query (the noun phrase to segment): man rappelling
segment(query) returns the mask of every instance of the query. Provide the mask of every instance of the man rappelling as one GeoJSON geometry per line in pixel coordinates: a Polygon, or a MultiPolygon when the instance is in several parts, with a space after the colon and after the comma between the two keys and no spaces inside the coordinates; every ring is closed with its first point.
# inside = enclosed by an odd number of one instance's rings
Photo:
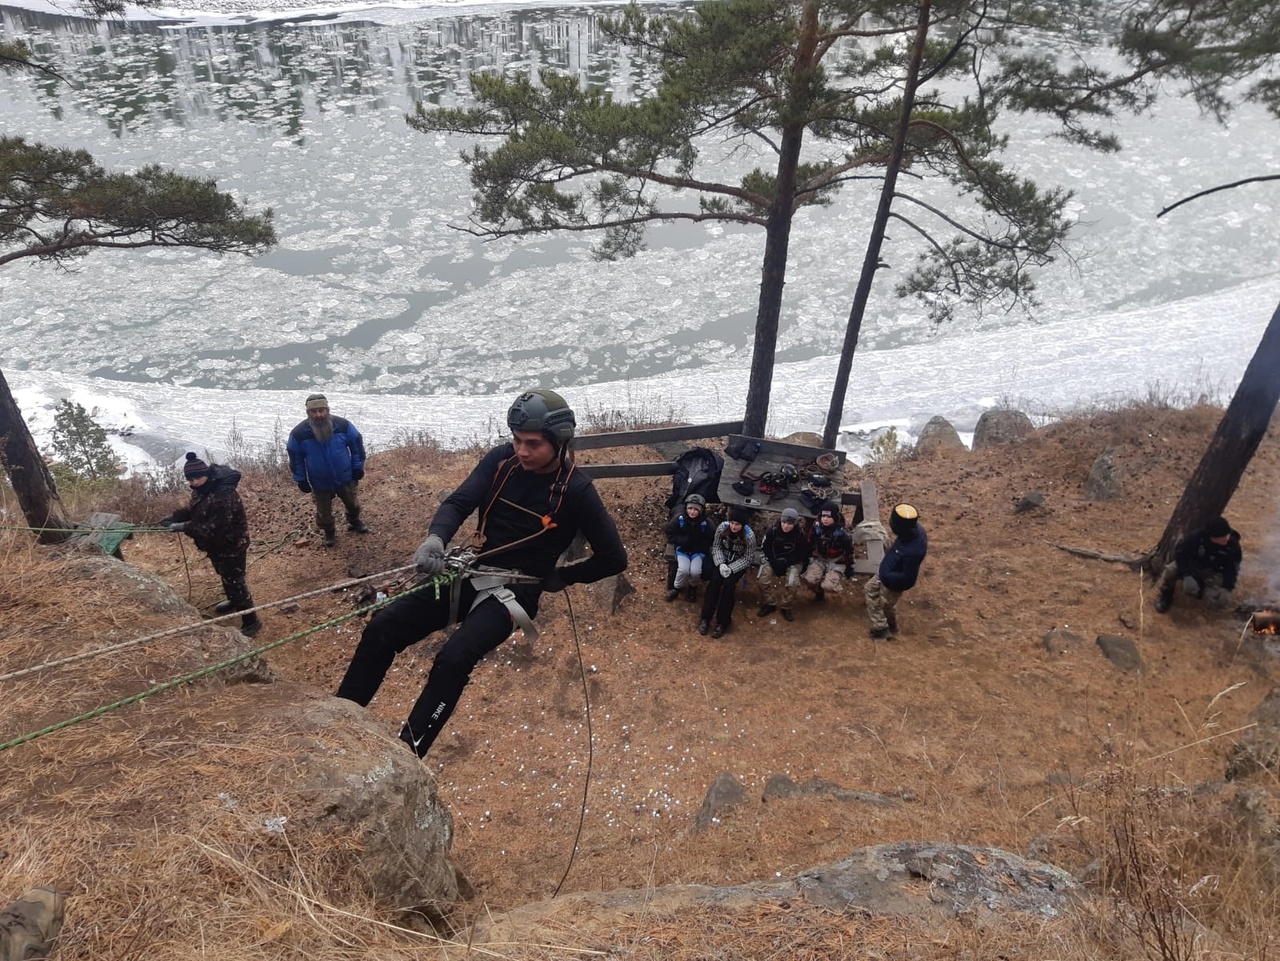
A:
{"type": "Polygon", "coordinates": [[[591,479],[575,468],[569,448],[577,427],[574,412],[557,392],[536,388],[518,396],[506,415],[513,439],[487,452],[463,483],[440,505],[429,526],[429,535],[413,557],[418,572],[438,576],[448,568],[457,575],[447,589],[413,591],[377,612],[365,629],[336,695],[366,706],[378,690],[397,653],[452,623],[459,624],[435,656],[428,680],[399,736],[420,757],[424,756],[454,710],[476,664],[511,635],[516,626],[530,634],[542,591],[562,591],[567,585],[593,582],[622,572],[627,566],[625,547],[591,479]],[[476,550],[463,565],[445,549],[467,518],[477,512],[476,550]],[[592,553],[578,562],[557,567],[557,561],[580,532],[592,553]],[[472,562],[481,562],[493,572],[475,568],[472,562]]]}

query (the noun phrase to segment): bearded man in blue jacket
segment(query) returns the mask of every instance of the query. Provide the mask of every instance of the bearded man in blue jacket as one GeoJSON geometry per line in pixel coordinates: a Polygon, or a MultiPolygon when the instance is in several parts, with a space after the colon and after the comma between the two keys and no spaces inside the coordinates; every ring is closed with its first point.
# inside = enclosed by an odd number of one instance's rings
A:
{"type": "Polygon", "coordinates": [[[365,454],[362,436],[354,424],[343,418],[331,415],[327,399],[323,394],[315,393],[306,398],[307,419],[297,425],[290,433],[287,446],[292,476],[301,491],[312,495],[315,504],[317,525],[324,534],[324,546],[333,547],[336,539],[332,502],[335,495],[345,506],[348,530],[357,533],[367,533],[369,529],[361,520],[361,508],[358,498],[358,483],[364,476],[365,454]]]}

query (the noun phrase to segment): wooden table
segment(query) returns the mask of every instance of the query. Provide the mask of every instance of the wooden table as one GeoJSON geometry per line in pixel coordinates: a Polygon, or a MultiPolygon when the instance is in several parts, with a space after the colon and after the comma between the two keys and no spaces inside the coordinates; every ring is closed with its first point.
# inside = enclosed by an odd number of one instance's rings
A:
{"type": "MultiPolygon", "coordinates": [[[[739,442],[760,446],[752,461],[736,459],[726,454],[718,492],[719,499],[726,504],[741,506],[757,511],[779,513],[788,507],[793,508],[804,518],[814,518],[817,506],[809,507],[800,495],[807,487],[824,500],[834,500],[854,507],[853,519],[848,519],[850,529],[865,518],[880,520],[875,484],[869,480],[854,480],[844,452],[770,440],[731,435],[725,450],[734,449],[739,442]],[[762,492],[759,478],[764,474],[778,474],[787,463],[800,473],[799,481],[785,489],[762,492]],[[823,454],[833,455],[839,466],[832,472],[817,467],[816,460],[823,454]],[[752,478],[753,494],[745,495],[734,489],[734,483],[752,478]],[[815,474],[830,478],[831,486],[825,488],[812,486],[811,479],[815,474]]],[[[873,574],[878,571],[884,547],[880,541],[868,541],[865,556],[855,556],[854,569],[856,573],[873,574]]]]}

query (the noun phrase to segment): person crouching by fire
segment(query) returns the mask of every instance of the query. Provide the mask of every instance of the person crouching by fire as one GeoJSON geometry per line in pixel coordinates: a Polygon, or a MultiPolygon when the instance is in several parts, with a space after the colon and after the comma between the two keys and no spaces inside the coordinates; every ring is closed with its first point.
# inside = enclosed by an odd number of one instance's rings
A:
{"type": "Polygon", "coordinates": [[[1156,612],[1163,613],[1172,605],[1176,583],[1181,580],[1186,593],[1219,607],[1226,606],[1235,587],[1242,559],[1241,538],[1224,517],[1215,515],[1202,527],[1187,534],[1177,544],[1173,560],[1164,567],[1158,583],[1158,592],[1154,605],[1156,612]]]}

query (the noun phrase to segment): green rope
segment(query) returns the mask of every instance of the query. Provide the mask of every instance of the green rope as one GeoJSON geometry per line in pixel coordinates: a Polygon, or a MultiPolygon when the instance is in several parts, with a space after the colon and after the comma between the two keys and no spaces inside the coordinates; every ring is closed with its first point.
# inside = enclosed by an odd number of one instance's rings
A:
{"type": "Polygon", "coordinates": [[[202,669],[154,686],[141,692],[58,722],[0,744],[0,752],[10,749],[103,715],[155,695],[208,676],[301,638],[387,605],[400,597],[434,586],[439,600],[441,587],[468,575],[464,572],[443,572],[397,595],[368,605],[202,669]]]}

